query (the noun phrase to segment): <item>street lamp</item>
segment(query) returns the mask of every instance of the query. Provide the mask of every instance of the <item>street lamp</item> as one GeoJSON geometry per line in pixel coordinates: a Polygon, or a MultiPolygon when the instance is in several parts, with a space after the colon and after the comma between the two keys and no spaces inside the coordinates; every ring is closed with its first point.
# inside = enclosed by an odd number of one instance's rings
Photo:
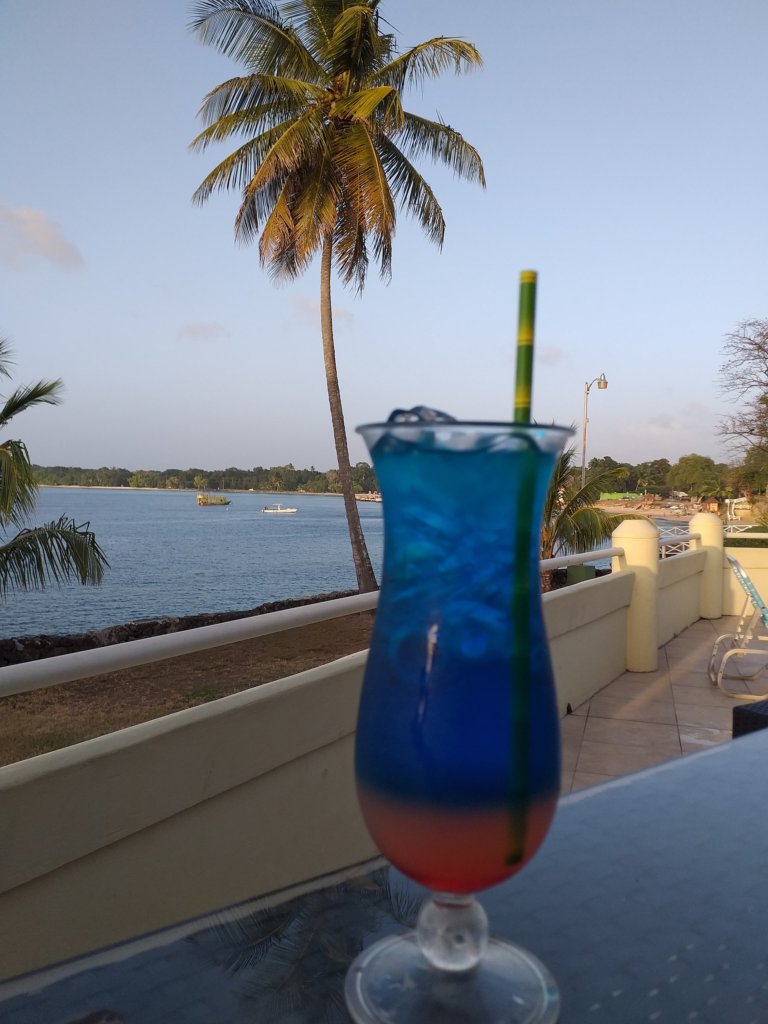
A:
{"type": "Polygon", "coordinates": [[[604,373],[601,373],[600,376],[588,383],[585,383],[584,396],[584,403],[583,426],[582,451],[581,487],[585,487],[586,477],[586,458],[587,436],[588,414],[587,416],[589,391],[596,382],[599,390],[605,390],[608,386],[608,382],[604,373]]]}

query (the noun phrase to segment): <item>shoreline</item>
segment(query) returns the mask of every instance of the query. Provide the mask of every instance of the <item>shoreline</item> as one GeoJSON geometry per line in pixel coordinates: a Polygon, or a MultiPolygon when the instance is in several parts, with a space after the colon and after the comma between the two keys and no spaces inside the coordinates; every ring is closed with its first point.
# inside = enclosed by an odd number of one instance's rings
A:
{"type": "Polygon", "coordinates": [[[82,630],[70,633],[43,633],[18,635],[0,638],[0,667],[110,646],[121,643],[180,632],[197,628],[330,601],[357,595],[358,590],[343,590],[264,602],[249,609],[218,612],[197,613],[181,616],[157,616],[138,619],[90,630],[82,630]]]}
{"type": "MultiPolygon", "coordinates": [[[[144,492],[176,493],[195,494],[200,493],[198,488],[139,487],[112,485],[94,485],[38,484],[38,489],[75,489],[101,491],[144,492]]],[[[275,490],[267,490],[235,489],[230,489],[211,491],[212,494],[276,495],[344,497],[340,492],[330,492],[275,490]]]]}
{"type": "Polygon", "coordinates": [[[689,512],[683,512],[671,509],[655,507],[647,508],[639,508],[635,505],[623,505],[600,502],[596,506],[611,514],[618,515],[632,514],[653,520],[677,520],[688,523],[695,513],[689,512]]]}

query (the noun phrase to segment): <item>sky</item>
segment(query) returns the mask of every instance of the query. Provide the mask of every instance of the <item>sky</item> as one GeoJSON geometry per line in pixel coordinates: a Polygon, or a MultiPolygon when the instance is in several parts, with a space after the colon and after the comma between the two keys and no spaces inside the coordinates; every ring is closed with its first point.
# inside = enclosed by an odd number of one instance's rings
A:
{"type": "MultiPolygon", "coordinates": [[[[398,221],[391,283],[382,283],[372,268],[362,297],[334,282],[337,359],[353,462],[368,456],[354,426],[386,418],[392,409],[427,404],[468,420],[512,418],[519,271],[538,270],[533,417],[574,426],[579,454],[585,385],[604,372],[609,389],[589,391],[588,458],[607,455],[630,463],[697,452],[727,462],[716,427],[733,406],[718,386],[724,336],[743,320],[768,317],[766,166],[768,4],[760,0],[498,0],[382,0],[380,10],[405,48],[438,35],[461,36],[479,47],[485,66],[469,76],[445,76],[406,96],[405,108],[447,121],[478,149],[486,168],[486,190],[426,161],[418,164],[442,204],[448,232],[440,252],[403,213],[398,221]]],[[[335,459],[324,378],[319,323],[319,263],[291,284],[277,284],[259,264],[257,249],[234,243],[237,193],[221,193],[200,208],[190,201],[196,186],[234,144],[194,154],[187,148],[202,126],[196,114],[207,91],[243,70],[198,41],[187,28],[193,6],[186,0],[0,0],[0,332],[15,349],[14,383],[61,377],[66,387],[62,405],[30,410],[7,430],[24,439],[36,464],[148,468],[294,465],[328,470],[335,459]]]]}

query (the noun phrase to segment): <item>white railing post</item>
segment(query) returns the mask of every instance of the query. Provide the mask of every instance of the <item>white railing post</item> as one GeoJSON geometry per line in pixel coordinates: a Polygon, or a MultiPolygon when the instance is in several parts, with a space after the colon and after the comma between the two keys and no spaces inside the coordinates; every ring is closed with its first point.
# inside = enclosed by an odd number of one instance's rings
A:
{"type": "Polygon", "coordinates": [[[652,521],[639,519],[623,521],[612,534],[612,546],[624,548],[624,555],[612,558],[612,571],[631,570],[635,575],[632,597],[627,612],[626,663],[627,670],[631,672],[650,672],[658,669],[658,626],[657,621],[659,554],[659,530],[652,521]]]}
{"type": "Polygon", "coordinates": [[[702,536],[696,544],[698,548],[706,553],[705,565],[701,580],[699,613],[702,618],[711,619],[721,618],[723,611],[723,546],[724,542],[722,522],[718,516],[712,513],[698,513],[690,519],[689,529],[691,533],[698,533],[702,536]]]}

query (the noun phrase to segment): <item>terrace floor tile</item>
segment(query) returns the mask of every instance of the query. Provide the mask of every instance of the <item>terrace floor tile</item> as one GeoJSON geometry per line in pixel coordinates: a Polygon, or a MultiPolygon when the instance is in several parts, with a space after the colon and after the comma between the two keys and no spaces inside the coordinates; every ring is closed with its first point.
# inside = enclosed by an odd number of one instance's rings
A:
{"type": "Polygon", "coordinates": [[[667,753],[671,758],[680,754],[680,739],[677,724],[663,724],[640,721],[608,719],[596,717],[592,712],[586,722],[584,741],[603,743],[614,743],[667,753]]]}
{"type": "MultiPolygon", "coordinates": [[[[699,620],[659,651],[659,670],[647,673],[625,673],[566,716],[561,723],[563,739],[563,792],[573,791],[699,751],[731,740],[733,708],[745,702],[730,697],[710,682],[707,671],[714,638],[734,630],[739,618],[730,616],[711,621],[699,620]]],[[[768,672],[751,682],[736,680],[726,684],[745,692],[768,693],[768,676],[768,672]]],[[[740,665],[752,669],[759,661],[745,659],[740,665]]]]}

